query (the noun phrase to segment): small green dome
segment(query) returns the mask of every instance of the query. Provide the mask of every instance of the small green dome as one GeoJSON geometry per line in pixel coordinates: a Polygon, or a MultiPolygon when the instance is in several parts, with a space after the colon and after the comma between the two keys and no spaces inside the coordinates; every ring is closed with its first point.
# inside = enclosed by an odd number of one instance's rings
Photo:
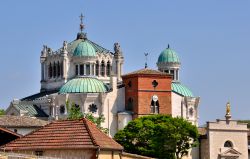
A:
{"type": "Polygon", "coordinates": [[[190,89],[189,89],[185,86],[180,83],[176,82],[172,82],[171,88],[172,86],[172,91],[182,95],[185,96],[190,97],[194,97],[193,94],[190,89]]]}
{"type": "Polygon", "coordinates": [[[169,48],[169,45],[168,48],[167,48],[161,52],[160,56],[158,58],[158,63],[168,63],[166,62],[175,63],[180,63],[179,57],[178,57],[177,53],[173,50],[169,48]]]}
{"type": "Polygon", "coordinates": [[[74,51],[73,56],[96,56],[96,52],[94,48],[91,43],[90,44],[87,40],[83,40],[85,41],[80,42],[77,46],[74,51]]]}
{"type": "Polygon", "coordinates": [[[95,78],[89,77],[79,77],[72,79],[65,84],[61,87],[59,92],[60,94],[75,93],[102,93],[107,92],[108,88],[107,87],[103,82],[95,78]]]}

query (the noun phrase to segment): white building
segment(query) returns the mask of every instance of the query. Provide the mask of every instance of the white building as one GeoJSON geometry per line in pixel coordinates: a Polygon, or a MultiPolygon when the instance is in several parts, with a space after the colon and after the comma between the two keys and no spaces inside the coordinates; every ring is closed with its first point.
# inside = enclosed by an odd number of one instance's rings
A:
{"type": "MultiPolygon", "coordinates": [[[[82,113],[91,113],[96,116],[104,115],[105,119],[104,127],[109,129],[109,133],[112,137],[118,130],[118,128],[123,128],[132,118],[131,112],[126,111],[125,102],[125,87],[122,81],[124,57],[119,44],[117,43],[114,44],[114,52],[110,51],[88,39],[87,35],[83,32],[84,26],[81,20],[80,31],[77,35],[76,39],[70,42],[64,41],[62,47],[54,51],[47,46],[43,46],[40,57],[41,67],[41,86],[40,93],[29,96],[20,100],[14,100],[7,110],[7,115],[25,115],[32,116],[29,112],[31,109],[38,112],[34,116],[42,119],[46,118],[50,120],[65,119],[68,115],[66,103],[70,106],[73,104],[81,109],[82,113]],[[37,114],[45,114],[43,118],[37,114]],[[22,108],[20,105],[26,105],[22,108]]],[[[172,112],[169,113],[173,116],[180,116],[197,125],[199,97],[195,97],[190,90],[179,82],[179,74],[180,62],[176,52],[169,48],[163,50],[158,59],[157,65],[160,71],[173,75],[171,101],[170,105],[172,112]]],[[[147,103],[149,108],[151,103],[147,103]]]]}

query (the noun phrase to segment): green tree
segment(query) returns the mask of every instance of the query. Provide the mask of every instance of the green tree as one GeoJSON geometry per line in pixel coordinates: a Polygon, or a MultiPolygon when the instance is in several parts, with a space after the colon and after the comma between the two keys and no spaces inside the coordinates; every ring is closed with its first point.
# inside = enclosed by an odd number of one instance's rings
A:
{"type": "Polygon", "coordinates": [[[5,114],[5,110],[4,109],[0,109],[0,115],[4,115],[5,114]]]}
{"type": "Polygon", "coordinates": [[[93,114],[89,113],[85,114],[84,113],[84,117],[91,121],[92,122],[102,131],[107,134],[108,133],[108,129],[106,128],[104,128],[100,125],[105,122],[105,118],[103,114],[98,117],[94,117],[93,114]]]}
{"type": "Polygon", "coordinates": [[[69,107],[69,103],[67,100],[66,105],[66,107],[69,113],[68,118],[68,119],[73,120],[79,119],[83,118],[83,113],[81,111],[79,106],[75,105],[75,103],[72,103],[70,109],[69,107]]]}
{"type": "Polygon", "coordinates": [[[83,114],[81,111],[79,106],[77,106],[73,103],[72,103],[70,108],[69,106],[69,101],[66,101],[66,107],[69,113],[68,118],[68,119],[73,120],[75,120],[80,119],[84,117],[94,123],[97,127],[98,128],[102,131],[107,134],[108,133],[108,129],[106,128],[104,128],[100,125],[105,122],[105,118],[103,114],[97,117],[94,117],[93,114],[89,113],[87,113],[83,114]]]}
{"type": "Polygon", "coordinates": [[[184,119],[180,118],[172,118],[171,116],[161,115],[153,115],[151,116],[147,116],[135,119],[128,124],[124,129],[119,131],[114,138],[118,142],[125,147],[125,151],[142,155],[159,158],[173,159],[175,158],[179,159],[188,153],[188,150],[197,144],[198,140],[198,132],[197,127],[193,125],[184,119]]]}

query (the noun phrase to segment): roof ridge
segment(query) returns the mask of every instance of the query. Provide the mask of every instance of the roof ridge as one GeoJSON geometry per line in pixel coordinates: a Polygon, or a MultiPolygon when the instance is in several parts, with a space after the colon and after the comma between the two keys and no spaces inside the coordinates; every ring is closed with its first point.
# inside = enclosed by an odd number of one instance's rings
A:
{"type": "Polygon", "coordinates": [[[8,129],[4,127],[1,127],[0,125],[0,130],[3,130],[4,131],[12,134],[19,137],[19,138],[23,136],[24,135],[19,134],[8,129]]]}
{"type": "MultiPolygon", "coordinates": [[[[100,133],[105,136],[105,137],[115,143],[112,144],[118,144],[115,146],[119,146],[118,145],[123,148],[123,146],[122,146],[118,143],[111,137],[107,135],[107,134],[103,132],[91,121],[86,118],[83,118],[84,122],[85,120],[86,126],[89,130],[91,133],[91,135],[93,138],[97,146],[101,147],[99,148],[104,148],[104,149],[108,147],[105,147],[105,145],[102,146],[101,144],[97,143],[98,139],[94,138],[96,137],[92,135],[92,133],[93,133],[91,129],[89,129],[89,125],[87,124],[91,124],[94,128],[95,129],[100,133]]],[[[117,149],[119,149],[118,147],[117,149]]]]}
{"type": "Polygon", "coordinates": [[[97,146],[99,147],[101,146],[97,144],[96,140],[92,134],[88,124],[87,125],[87,120],[92,123],[92,122],[85,118],[80,119],[82,120],[82,121],[85,125],[89,135],[90,135],[90,139],[91,138],[93,143],[97,146]]]}

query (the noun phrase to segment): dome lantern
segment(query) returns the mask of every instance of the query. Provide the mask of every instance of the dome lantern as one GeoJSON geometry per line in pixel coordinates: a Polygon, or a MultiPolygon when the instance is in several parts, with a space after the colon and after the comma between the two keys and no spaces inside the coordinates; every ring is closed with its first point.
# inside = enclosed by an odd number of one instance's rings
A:
{"type": "Polygon", "coordinates": [[[171,49],[169,45],[168,46],[168,47],[161,52],[158,58],[157,65],[158,66],[158,70],[163,72],[171,74],[173,76],[173,80],[175,81],[179,81],[179,75],[180,63],[181,65],[180,60],[177,53],[172,49],[171,49]]]}

